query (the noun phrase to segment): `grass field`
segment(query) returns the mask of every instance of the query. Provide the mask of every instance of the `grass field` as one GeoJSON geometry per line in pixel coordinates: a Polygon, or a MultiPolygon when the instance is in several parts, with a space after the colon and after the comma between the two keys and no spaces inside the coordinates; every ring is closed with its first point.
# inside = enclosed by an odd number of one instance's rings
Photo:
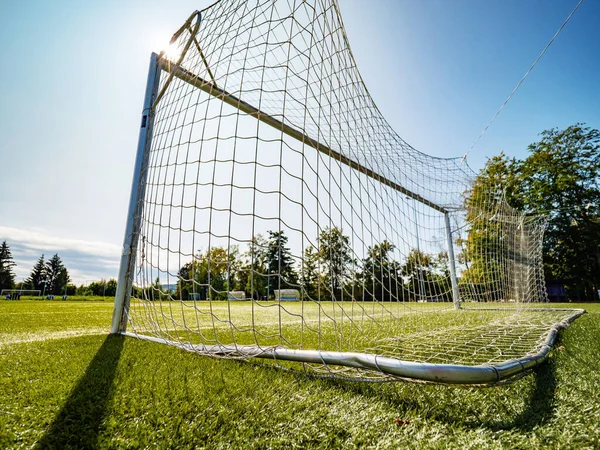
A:
{"type": "Polygon", "coordinates": [[[508,386],[489,388],[462,388],[404,383],[369,384],[311,378],[254,364],[208,358],[154,343],[107,335],[112,313],[112,302],[40,301],[0,301],[0,448],[309,448],[425,448],[600,448],[600,305],[566,305],[586,308],[589,312],[563,331],[547,363],[539,367],[535,373],[508,386]]]}

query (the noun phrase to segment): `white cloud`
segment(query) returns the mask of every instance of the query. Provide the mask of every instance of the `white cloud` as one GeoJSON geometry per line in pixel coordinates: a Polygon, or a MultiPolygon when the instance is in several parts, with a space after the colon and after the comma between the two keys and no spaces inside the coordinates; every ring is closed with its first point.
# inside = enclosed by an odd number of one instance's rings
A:
{"type": "Polygon", "coordinates": [[[95,241],[88,241],[52,236],[39,229],[22,229],[0,226],[0,241],[7,240],[17,266],[15,270],[18,282],[24,277],[28,276],[33,266],[39,257],[44,254],[47,258],[53,254],[58,253],[69,271],[72,281],[79,284],[102,278],[116,277],[121,251],[121,246],[110,243],[95,241]]]}
{"type": "Polygon", "coordinates": [[[31,229],[27,230],[0,226],[0,239],[8,239],[20,242],[30,250],[45,249],[49,251],[56,251],[69,250],[104,257],[118,257],[121,251],[121,247],[115,244],[95,241],[88,241],[51,236],[40,230],[31,229]]]}

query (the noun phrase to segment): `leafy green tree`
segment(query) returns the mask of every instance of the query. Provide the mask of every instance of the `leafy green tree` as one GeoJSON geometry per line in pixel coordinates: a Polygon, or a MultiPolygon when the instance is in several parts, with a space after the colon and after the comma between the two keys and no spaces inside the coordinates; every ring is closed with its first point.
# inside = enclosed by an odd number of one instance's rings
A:
{"type": "Polygon", "coordinates": [[[324,272],[325,283],[330,287],[332,296],[337,298],[341,289],[350,276],[353,262],[352,254],[349,243],[349,237],[343,235],[342,230],[337,227],[323,229],[318,238],[319,246],[319,251],[318,253],[324,272]]]}
{"type": "Polygon", "coordinates": [[[47,278],[46,266],[43,253],[42,255],[34,266],[30,275],[26,280],[26,284],[28,285],[30,289],[34,289],[39,290],[43,292],[46,286],[47,278]]]}
{"type": "Polygon", "coordinates": [[[13,259],[10,249],[6,241],[3,241],[0,247],[0,290],[5,289],[13,289],[15,284],[15,276],[13,270],[16,264],[13,259]]]}
{"type": "Polygon", "coordinates": [[[405,263],[402,268],[402,275],[407,278],[407,288],[413,295],[415,300],[424,300],[430,293],[427,288],[429,276],[429,273],[434,263],[433,258],[428,254],[421,252],[416,249],[412,249],[407,256],[405,263]]]}
{"type": "Polygon", "coordinates": [[[77,295],[77,286],[74,284],[68,284],[66,290],[66,295],[72,296],[73,295],[77,295]]]}
{"type": "Polygon", "coordinates": [[[47,283],[46,290],[46,294],[60,295],[64,293],[67,285],[70,281],[70,279],[67,270],[57,253],[45,264],[45,275],[47,283]]]}
{"type": "Polygon", "coordinates": [[[541,132],[541,140],[528,146],[529,156],[523,161],[507,158],[502,154],[489,160],[477,177],[466,201],[469,230],[467,238],[461,242],[464,250],[459,257],[467,267],[462,276],[462,281],[475,284],[475,294],[494,301],[502,294],[491,285],[500,282],[508,276],[501,263],[503,257],[510,257],[510,237],[502,234],[502,226],[497,222],[489,219],[504,208],[503,199],[512,207],[522,212],[542,215],[548,219],[548,225],[544,238],[544,272],[547,280],[560,279],[576,293],[572,298],[578,298],[580,293],[588,299],[595,299],[600,285],[600,195],[600,131],[577,124],[563,130],[553,129],[541,132]],[[498,255],[496,260],[490,260],[488,255],[498,255]]]}
{"type": "Polygon", "coordinates": [[[286,289],[293,288],[298,286],[298,276],[294,268],[294,262],[291,251],[287,245],[288,240],[283,231],[268,231],[269,236],[267,242],[266,254],[265,254],[268,278],[268,289],[269,293],[276,289],[286,289]]]}
{"type": "Polygon", "coordinates": [[[382,243],[376,244],[368,249],[367,256],[363,262],[363,270],[360,279],[364,293],[363,298],[366,300],[389,301],[393,299],[397,300],[401,293],[402,284],[399,264],[390,257],[395,247],[395,246],[385,239],[382,243]]]}
{"type": "Polygon", "coordinates": [[[520,162],[515,159],[509,159],[503,153],[490,159],[475,178],[472,188],[465,201],[468,229],[466,238],[457,240],[462,249],[459,259],[466,267],[461,276],[461,281],[473,287],[464,295],[471,296],[473,300],[495,301],[503,299],[506,294],[497,287],[506,285],[505,281],[509,274],[506,270],[505,260],[512,257],[508,229],[503,222],[493,219],[499,215],[509,212],[515,213],[507,205],[522,208],[520,162]]]}
{"type": "Polygon", "coordinates": [[[200,295],[200,299],[227,299],[227,291],[234,289],[239,285],[236,275],[239,270],[237,263],[239,252],[237,246],[231,246],[228,253],[227,248],[219,247],[212,247],[204,253],[197,254],[192,261],[185,264],[180,268],[178,275],[178,284],[175,296],[181,298],[186,299],[190,298],[190,293],[196,293],[200,295]]]}
{"type": "Polygon", "coordinates": [[[95,281],[91,283],[87,286],[82,286],[83,290],[80,295],[106,296],[110,297],[116,295],[117,282],[114,278],[109,280],[105,280],[95,281]]]}
{"type": "Polygon", "coordinates": [[[548,216],[548,225],[544,241],[544,266],[546,279],[555,279],[572,280],[573,287],[590,299],[597,298],[597,291],[600,287],[600,203],[600,131],[577,124],[562,130],[552,129],[541,132],[541,139],[528,147],[529,155],[520,166],[522,179],[520,200],[527,212],[539,213],[548,216]]]}
{"type": "Polygon", "coordinates": [[[410,299],[419,300],[451,301],[452,297],[450,276],[450,272],[448,264],[448,256],[446,252],[441,252],[435,255],[429,254],[414,249],[410,251],[402,268],[402,274],[407,280],[406,287],[410,299]]]}
{"type": "Polygon", "coordinates": [[[116,279],[112,278],[107,281],[105,281],[105,288],[104,293],[103,295],[111,297],[113,297],[116,295],[117,285],[118,284],[116,279]]]}

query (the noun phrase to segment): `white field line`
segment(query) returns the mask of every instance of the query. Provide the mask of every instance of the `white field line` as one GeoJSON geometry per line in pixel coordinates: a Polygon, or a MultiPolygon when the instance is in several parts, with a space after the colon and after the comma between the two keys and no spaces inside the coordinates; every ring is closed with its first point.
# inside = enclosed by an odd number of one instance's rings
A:
{"type": "Polygon", "coordinates": [[[13,345],[17,344],[62,339],[81,336],[102,334],[107,335],[109,330],[106,328],[99,328],[97,329],[79,329],[64,331],[45,331],[34,333],[2,334],[0,334],[0,347],[13,345]]]}
{"type": "MultiPolygon", "coordinates": [[[[51,311],[32,311],[2,312],[2,315],[17,315],[21,316],[28,315],[36,315],[34,316],[43,315],[69,314],[72,314],[72,310],[66,309],[61,310],[51,311]]],[[[106,313],[107,311],[106,309],[99,309],[95,310],[89,309],[91,310],[83,310],[80,312],[87,313],[106,313]]],[[[112,311],[112,307],[111,309],[109,311],[112,311]]]]}

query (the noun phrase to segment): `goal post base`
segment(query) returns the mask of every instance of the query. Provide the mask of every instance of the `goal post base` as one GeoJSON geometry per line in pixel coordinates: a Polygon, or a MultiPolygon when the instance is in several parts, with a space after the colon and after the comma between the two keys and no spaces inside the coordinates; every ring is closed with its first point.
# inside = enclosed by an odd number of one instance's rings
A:
{"type": "MultiPolygon", "coordinates": [[[[549,330],[543,344],[539,346],[537,353],[495,364],[476,365],[446,364],[439,364],[409,361],[368,353],[328,351],[304,349],[290,349],[278,346],[228,345],[207,345],[176,341],[163,338],[128,332],[119,333],[126,336],[168,345],[202,355],[240,359],[256,358],[312,364],[325,364],[329,366],[340,366],[364,370],[388,377],[392,380],[403,380],[453,385],[495,385],[517,379],[545,361],[560,330],[566,328],[576,319],[587,312],[583,309],[532,308],[533,311],[541,311],[552,312],[556,311],[571,312],[569,316],[556,324],[549,330]]],[[[479,311],[494,310],[490,309],[478,308],[479,311]]]]}

